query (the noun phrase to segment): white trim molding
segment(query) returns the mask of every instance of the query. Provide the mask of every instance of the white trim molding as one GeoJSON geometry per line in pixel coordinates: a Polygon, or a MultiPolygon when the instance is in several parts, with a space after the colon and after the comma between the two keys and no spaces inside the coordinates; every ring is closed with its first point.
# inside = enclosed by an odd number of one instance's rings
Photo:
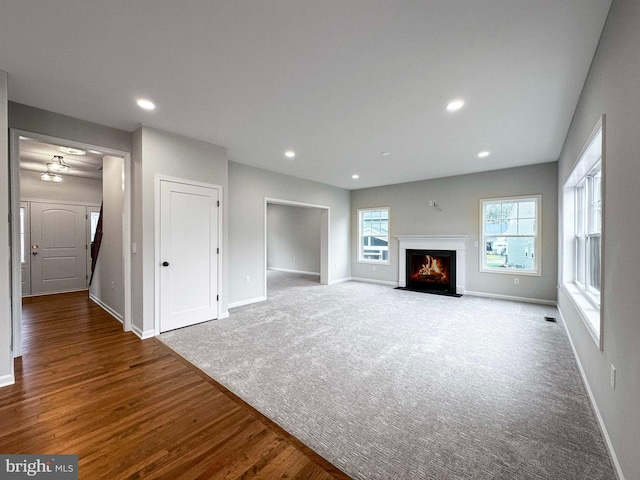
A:
{"type": "Polygon", "coordinates": [[[465,246],[468,235],[398,235],[399,251],[398,264],[399,262],[398,281],[398,286],[402,287],[406,287],[406,250],[410,249],[423,250],[456,250],[456,294],[465,294],[465,246]]]}
{"type": "Polygon", "coordinates": [[[367,283],[377,284],[389,286],[393,287],[397,287],[398,286],[398,282],[381,280],[366,278],[353,277],[348,280],[353,281],[367,283]]]}
{"type": "Polygon", "coordinates": [[[15,379],[14,374],[8,374],[0,376],[0,388],[3,387],[15,384],[15,379]]]}
{"type": "Polygon", "coordinates": [[[89,298],[95,303],[112,316],[121,323],[124,323],[123,318],[123,316],[114,310],[99,299],[95,296],[93,294],[89,293],[89,298]]]}
{"type": "Polygon", "coordinates": [[[292,273],[307,275],[316,276],[321,276],[320,272],[314,272],[298,270],[281,268],[275,267],[267,267],[267,270],[277,271],[281,272],[292,273]]]}
{"type": "Polygon", "coordinates": [[[260,296],[262,297],[258,297],[250,299],[243,300],[236,302],[230,303],[228,306],[229,309],[235,308],[255,303],[258,303],[266,300],[266,296],[260,296]]]}
{"type": "Polygon", "coordinates": [[[142,340],[147,340],[145,339],[153,338],[155,335],[155,331],[152,329],[143,331],[138,327],[136,325],[132,325],[132,332],[142,340]]]}
{"type": "Polygon", "coordinates": [[[558,311],[560,319],[568,339],[571,347],[590,401],[595,413],[599,427],[603,436],[608,453],[616,474],[619,480],[625,480],[624,474],[618,459],[603,419],[598,407],[596,400],[591,388],[586,374],[571,335],[562,313],[558,305],[558,311]]]}
{"type": "Polygon", "coordinates": [[[465,294],[468,295],[487,298],[492,298],[505,300],[514,301],[537,304],[555,306],[557,304],[555,300],[548,300],[525,297],[514,296],[471,291],[466,290],[465,294]]]}

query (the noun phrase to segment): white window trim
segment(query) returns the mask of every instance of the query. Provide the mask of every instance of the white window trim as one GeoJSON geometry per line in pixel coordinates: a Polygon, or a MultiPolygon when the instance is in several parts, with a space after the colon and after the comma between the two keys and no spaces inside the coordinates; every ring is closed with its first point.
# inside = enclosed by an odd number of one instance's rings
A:
{"type": "Polygon", "coordinates": [[[605,147],[606,143],[605,126],[605,115],[602,115],[597,123],[583,149],[577,159],[572,171],[563,187],[561,229],[562,235],[560,271],[561,286],[571,301],[599,350],[603,350],[603,337],[604,321],[602,307],[604,300],[604,279],[605,257],[601,254],[600,303],[596,302],[592,295],[582,288],[576,279],[575,220],[575,189],[599,162],[602,173],[601,194],[602,207],[601,214],[601,253],[604,252],[605,238],[604,232],[606,203],[605,198],[605,147]]]}
{"type": "MultiPolygon", "coordinates": [[[[542,230],[541,224],[542,202],[542,194],[535,194],[529,195],[506,197],[500,197],[480,199],[479,205],[480,213],[480,232],[479,237],[481,240],[479,247],[479,271],[483,273],[494,273],[510,275],[527,276],[542,276],[541,266],[542,248],[541,242],[542,230]],[[536,219],[535,223],[536,227],[534,235],[535,239],[535,271],[527,271],[523,269],[510,268],[490,267],[485,266],[486,245],[484,227],[484,206],[485,202],[494,202],[501,201],[505,202],[514,201],[520,201],[526,199],[535,199],[536,203],[536,219]]],[[[499,235],[502,236],[510,236],[508,235],[499,235]]]]}
{"type": "Polygon", "coordinates": [[[391,230],[390,213],[390,207],[369,207],[357,209],[357,221],[358,225],[357,244],[357,263],[365,264],[384,265],[390,265],[391,250],[390,247],[391,230]],[[387,219],[388,228],[387,232],[388,252],[388,260],[374,260],[362,259],[362,231],[361,212],[372,211],[378,211],[381,210],[387,210],[387,219]]]}

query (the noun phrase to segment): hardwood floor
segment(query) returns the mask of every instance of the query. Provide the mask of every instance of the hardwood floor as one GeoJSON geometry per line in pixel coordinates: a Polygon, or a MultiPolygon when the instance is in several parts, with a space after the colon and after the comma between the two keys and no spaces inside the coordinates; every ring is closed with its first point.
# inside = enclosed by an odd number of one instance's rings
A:
{"type": "Polygon", "coordinates": [[[25,298],[23,312],[23,357],[16,362],[16,384],[0,389],[0,452],[5,454],[54,453],[78,454],[80,479],[162,478],[171,479],[303,478],[308,479],[344,479],[348,477],[237,397],[155,339],[142,341],[133,334],[123,332],[121,324],[88,299],[86,292],[25,298]]]}

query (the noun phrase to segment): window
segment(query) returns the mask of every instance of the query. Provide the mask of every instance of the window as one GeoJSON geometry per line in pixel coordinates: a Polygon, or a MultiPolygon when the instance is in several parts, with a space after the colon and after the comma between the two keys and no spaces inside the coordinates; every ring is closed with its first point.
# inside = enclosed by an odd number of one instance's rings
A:
{"type": "Polygon", "coordinates": [[[389,208],[358,209],[359,228],[358,241],[358,262],[389,264],[389,208]]]}
{"type": "Polygon", "coordinates": [[[513,273],[528,275],[540,275],[539,221],[541,198],[540,194],[535,196],[488,199],[481,200],[482,232],[481,230],[482,245],[480,270],[484,272],[513,273]]]}
{"type": "Polygon", "coordinates": [[[564,186],[562,198],[562,219],[561,270],[562,288],[571,300],[597,345],[602,349],[601,332],[603,321],[600,309],[602,285],[602,264],[601,255],[602,247],[604,199],[603,193],[604,167],[604,116],[602,116],[591,135],[564,186]]]}
{"type": "Polygon", "coordinates": [[[602,202],[601,188],[602,176],[601,164],[599,160],[595,165],[580,182],[575,188],[575,281],[579,289],[586,293],[598,306],[600,303],[601,248],[602,202]]]}

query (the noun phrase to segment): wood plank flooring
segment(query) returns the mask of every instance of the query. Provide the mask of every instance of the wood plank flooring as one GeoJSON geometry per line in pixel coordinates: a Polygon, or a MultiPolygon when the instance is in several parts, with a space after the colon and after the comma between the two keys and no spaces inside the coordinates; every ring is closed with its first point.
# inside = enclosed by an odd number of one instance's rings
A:
{"type": "Polygon", "coordinates": [[[0,389],[0,452],[8,454],[49,453],[79,454],[79,475],[81,479],[161,478],[166,479],[238,479],[252,478],[349,479],[346,475],[309,449],[293,437],[155,339],[142,341],[133,334],[123,332],[121,324],[88,299],[86,292],[25,298],[23,310],[23,358],[16,361],[16,384],[0,389]]]}

